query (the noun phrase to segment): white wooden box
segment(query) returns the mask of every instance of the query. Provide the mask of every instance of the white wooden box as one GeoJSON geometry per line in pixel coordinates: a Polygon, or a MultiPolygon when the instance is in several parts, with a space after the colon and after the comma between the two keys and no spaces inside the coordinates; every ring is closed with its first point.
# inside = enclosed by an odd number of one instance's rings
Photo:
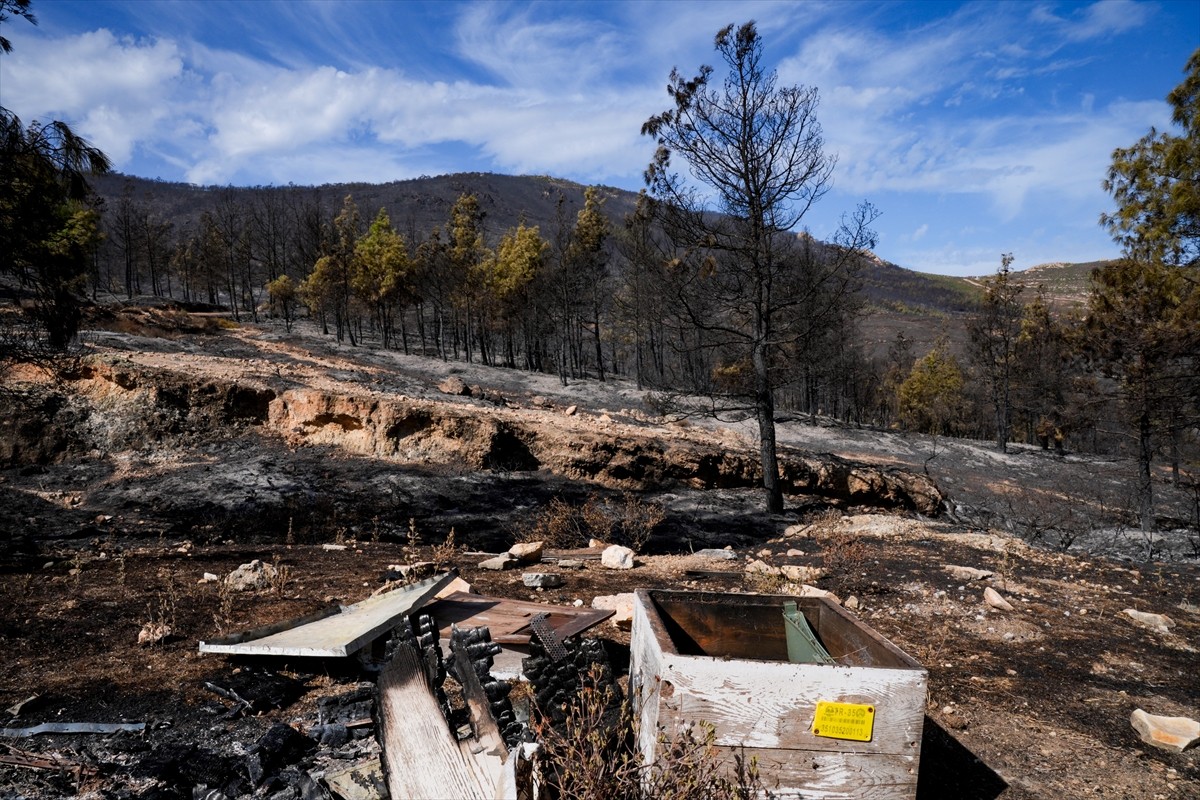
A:
{"type": "Polygon", "coordinates": [[[897,800],[915,798],[926,700],[927,673],[916,661],[839,606],[822,598],[651,590],[636,591],[631,646],[631,694],[639,721],[639,746],[647,763],[653,762],[661,734],[669,738],[688,724],[703,721],[712,724],[729,766],[738,750],[757,758],[764,789],[779,797],[897,800]],[[815,736],[812,728],[817,701],[872,705],[875,718],[869,742],[815,736]],[[788,663],[782,606],[794,600],[836,665],[788,663]]]}

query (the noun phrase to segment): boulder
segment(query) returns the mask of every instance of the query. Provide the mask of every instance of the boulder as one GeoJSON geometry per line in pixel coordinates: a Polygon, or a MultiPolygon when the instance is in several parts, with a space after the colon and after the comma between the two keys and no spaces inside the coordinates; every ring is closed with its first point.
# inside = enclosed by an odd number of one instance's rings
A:
{"type": "Polygon", "coordinates": [[[1180,754],[1200,742],[1200,722],[1184,717],[1169,717],[1149,714],[1140,708],[1131,713],[1130,724],[1137,730],[1143,741],[1156,747],[1180,754]]]}
{"type": "Polygon", "coordinates": [[[622,593],[617,595],[598,596],[593,599],[591,604],[593,608],[603,610],[612,610],[616,613],[609,620],[616,626],[624,630],[629,630],[632,625],[634,598],[633,593],[622,593]]]}
{"type": "Polygon", "coordinates": [[[557,566],[562,569],[581,569],[585,566],[583,560],[573,559],[561,559],[557,561],[557,566]]]}
{"type": "Polygon", "coordinates": [[[602,552],[601,561],[602,566],[611,569],[632,569],[634,566],[634,552],[630,548],[619,545],[611,545],[602,552]]]}
{"type": "Polygon", "coordinates": [[[541,561],[543,554],[544,544],[541,540],[532,542],[518,542],[511,546],[508,553],[522,563],[537,563],[541,561]]]}
{"type": "Polygon", "coordinates": [[[561,587],[564,583],[563,577],[559,574],[553,573],[523,573],[522,578],[523,583],[526,587],[533,588],[540,588],[544,589],[561,587]]]}

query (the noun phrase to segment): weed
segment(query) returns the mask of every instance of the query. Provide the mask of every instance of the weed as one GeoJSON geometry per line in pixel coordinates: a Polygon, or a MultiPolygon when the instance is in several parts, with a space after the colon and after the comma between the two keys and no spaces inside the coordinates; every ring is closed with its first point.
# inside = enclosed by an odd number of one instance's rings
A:
{"type": "Polygon", "coordinates": [[[177,585],[174,574],[168,570],[162,569],[157,573],[161,583],[160,591],[147,603],[147,627],[157,628],[164,632],[163,638],[175,631],[177,610],[179,598],[177,585]]]}
{"type": "Polygon", "coordinates": [[[641,552],[654,530],[665,518],[665,510],[659,505],[646,502],[627,492],[619,504],[608,498],[601,499],[597,494],[590,495],[581,506],[576,507],[559,497],[554,497],[531,522],[518,531],[515,537],[518,541],[542,541],[551,548],[585,547],[591,538],[607,542],[616,541],[626,545],[637,552],[641,552]]]}
{"type": "Polygon", "coordinates": [[[455,559],[460,549],[455,542],[456,534],[455,529],[452,527],[445,540],[441,545],[437,545],[432,548],[431,559],[440,567],[447,564],[451,564],[455,559]]]}
{"type": "Polygon", "coordinates": [[[271,590],[277,595],[282,596],[284,590],[290,578],[290,568],[286,565],[282,564],[279,555],[277,554],[273,557],[272,569],[269,574],[269,582],[271,590]]]}
{"type": "Polygon", "coordinates": [[[824,566],[829,573],[841,572],[848,576],[858,574],[869,555],[869,549],[866,543],[860,538],[847,531],[837,530],[822,535],[819,540],[823,550],[822,554],[824,566]]]}
{"type": "Polygon", "coordinates": [[[219,634],[223,634],[232,622],[234,606],[234,590],[226,580],[221,580],[216,583],[218,604],[213,617],[215,626],[219,634]]]}
{"type": "Polygon", "coordinates": [[[659,733],[654,764],[645,766],[638,744],[638,721],[629,703],[611,683],[603,681],[603,669],[595,666],[582,681],[578,693],[565,704],[565,718],[558,726],[550,724],[550,716],[535,708],[533,726],[541,745],[539,755],[545,797],[561,800],[687,800],[700,797],[716,800],[739,800],[766,795],[755,760],[736,755],[732,777],[727,772],[713,725],[704,722],[684,727],[673,735],[659,733]]]}

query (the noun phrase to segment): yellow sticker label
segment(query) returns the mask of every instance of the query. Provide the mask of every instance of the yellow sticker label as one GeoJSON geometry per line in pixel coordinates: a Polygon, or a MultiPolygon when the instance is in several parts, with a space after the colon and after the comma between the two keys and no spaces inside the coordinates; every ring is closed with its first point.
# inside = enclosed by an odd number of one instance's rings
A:
{"type": "Polygon", "coordinates": [[[872,740],[875,710],[873,705],[818,701],[811,731],[815,736],[858,741],[868,741],[872,740]]]}

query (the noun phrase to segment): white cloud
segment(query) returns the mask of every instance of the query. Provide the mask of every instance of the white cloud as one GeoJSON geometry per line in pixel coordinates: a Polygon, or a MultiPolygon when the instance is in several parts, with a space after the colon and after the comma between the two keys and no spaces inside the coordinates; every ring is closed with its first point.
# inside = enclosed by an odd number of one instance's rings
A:
{"type": "Polygon", "coordinates": [[[915,242],[920,240],[925,237],[929,230],[929,225],[924,223],[915,230],[911,235],[911,240],[915,242]]]}
{"type": "Polygon", "coordinates": [[[165,40],[118,39],[109,30],[102,29],[80,35],[26,43],[3,59],[4,104],[28,122],[38,119],[62,119],[74,124],[119,165],[128,160],[138,140],[153,137],[155,129],[168,116],[183,74],[183,60],[175,43],[165,40]]]}

